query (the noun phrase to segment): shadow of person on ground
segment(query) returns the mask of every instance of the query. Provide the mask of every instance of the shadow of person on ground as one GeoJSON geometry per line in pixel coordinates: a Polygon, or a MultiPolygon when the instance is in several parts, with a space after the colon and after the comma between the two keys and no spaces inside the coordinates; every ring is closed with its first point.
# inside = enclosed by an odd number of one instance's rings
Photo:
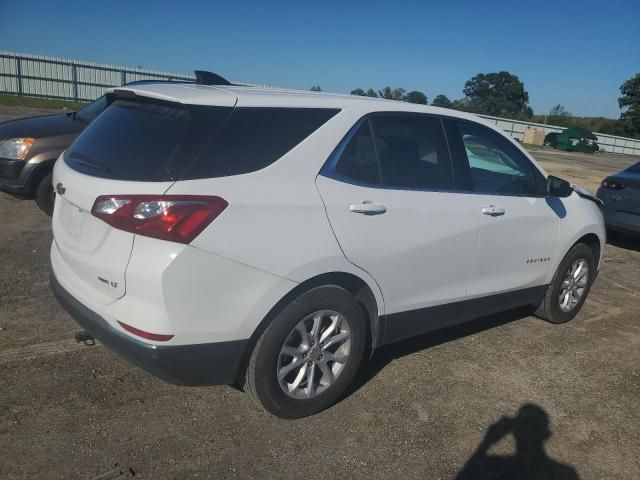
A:
{"type": "Polygon", "coordinates": [[[575,468],[552,459],[546,454],[544,445],[551,435],[548,415],[542,408],[534,404],[525,404],[518,411],[515,417],[502,417],[488,428],[484,438],[473,455],[458,474],[455,480],[490,480],[507,479],[530,480],[580,480],[575,468]],[[513,435],[517,451],[512,455],[494,455],[489,453],[490,448],[509,434],[513,435]]]}

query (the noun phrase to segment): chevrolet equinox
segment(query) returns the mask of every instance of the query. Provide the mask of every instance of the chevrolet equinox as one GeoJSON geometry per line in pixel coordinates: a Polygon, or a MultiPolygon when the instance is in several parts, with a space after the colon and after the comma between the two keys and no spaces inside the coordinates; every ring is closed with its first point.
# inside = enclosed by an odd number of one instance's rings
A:
{"type": "Polygon", "coordinates": [[[515,140],[476,116],[452,110],[356,96],[234,86],[157,83],[111,89],[107,93],[108,107],[85,129],[55,164],[53,184],[57,192],[53,217],[52,287],[59,301],[82,328],[127,359],[166,381],[187,385],[240,384],[265,410],[288,419],[317,413],[336,402],[351,383],[365,355],[386,344],[509,309],[531,305],[538,316],[552,323],[564,323],[579,313],[597,273],[605,244],[605,230],[597,198],[561,179],[549,176],[515,140]]]}

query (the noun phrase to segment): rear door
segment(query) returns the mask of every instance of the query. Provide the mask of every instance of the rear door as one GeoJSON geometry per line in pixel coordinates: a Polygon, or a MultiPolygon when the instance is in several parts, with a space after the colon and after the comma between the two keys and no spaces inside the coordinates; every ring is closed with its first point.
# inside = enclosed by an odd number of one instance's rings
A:
{"type": "Polygon", "coordinates": [[[231,110],[230,106],[206,110],[206,118],[196,118],[203,113],[195,107],[130,95],[125,99],[115,99],[108,108],[91,123],[56,163],[53,182],[57,192],[53,221],[54,240],[63,261],[84,282],[113,299],[121,298],[126,292],[125,273],[134,242],[134,234],[113,228],[91,214],[96,197],[104,195],[139,194],[163,194],[188,165],[194,149],[202,147],[204,138],[215,133],[231,110]]]}
{"type": "Polygon", "coordinates": [[[468,293],[470,297],[479,297],[543,285],[549,272],[556,249],[560,218],[566,214],[560,198],[545,198],[545,178],[527,157],[512,143],[494,130],[474,122],[447,120],[447,131],[457,163],[462,164],[467,176],[467,190],[473,199],[475,214],[479,222],[476,256],[469,278],[468,293]]]}
{"type": "Polygon", "coordinates": [[[404,336],[400,330],[406,328],[408,335],[431,328],[428,316],[413,317],[410,325],[403,326],[400,319],[394,320],[393,314],[417,312],[426,307],[457,301],[465,298],[467,281],[474,256],[478,221],[471,199],[453,192],[453,178],[450,160],[440,120],[430,115],[387,113],[375,114],[360,121],[344,139],[317,179],[317,186],[324,201],[331,225],[343,252],[350,261],[368,272],[379,284],[383,293],[392,336],[396,338],[404,336]]]}

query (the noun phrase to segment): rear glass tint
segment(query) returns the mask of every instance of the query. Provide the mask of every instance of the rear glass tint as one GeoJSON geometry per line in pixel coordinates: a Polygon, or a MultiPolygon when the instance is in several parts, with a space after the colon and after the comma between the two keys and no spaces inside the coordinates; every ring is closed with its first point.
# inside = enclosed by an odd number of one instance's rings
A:
{"type": "Polygon", "coordinates": [[[350,179],[360,183],[371,184],[380,184],[380,177],[377,157],[373,139],[368,121],[364,121],[360,126],[351,139],[343,151],[335,168],[338,173],[350,179]]]}
{"type": "Polygon", "coordinates": [[[186,132],[189,125],[189,114],[186,109],[174,104],[165,103],[116,100],[84,130],[66,152],[65,160],[69,166],[83,173],[100,177],[127,180],[158,180],[163,168],[186,132]]]}
{"type": "Polygon", "coordinates": [[[232,114],[220,131],[184,175],[182,179],[192,179],[231,176],[260,170],[273,163],[300,143],[339,111],[334,109],[296,108],[238,108],[232,114]]]}
{"type": "Polygon", "coordinates": [[[166,181],[220,177],[241,174],[259,170],[274,162],[302,141],[339,111],[338,110],[319,109],[267,108],[233,108],[186,105],[145,99],[128,100],[117,99],[93,121],[65,153],[65,161],[73,169],[92,176],[133,181],[166,181]]]}

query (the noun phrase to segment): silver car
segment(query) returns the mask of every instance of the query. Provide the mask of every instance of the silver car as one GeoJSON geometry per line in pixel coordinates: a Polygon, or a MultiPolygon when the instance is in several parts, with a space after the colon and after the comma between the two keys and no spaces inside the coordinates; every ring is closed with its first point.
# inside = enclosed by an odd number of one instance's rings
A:
{"type": "Polygon", "coordinates": [[[596,196],[601,199],[604,203],[602,210],[607,228],[619,232],[635,234],[640,234],[640,162],[624,170],[608,177],[603,180],[596,196]]]}

